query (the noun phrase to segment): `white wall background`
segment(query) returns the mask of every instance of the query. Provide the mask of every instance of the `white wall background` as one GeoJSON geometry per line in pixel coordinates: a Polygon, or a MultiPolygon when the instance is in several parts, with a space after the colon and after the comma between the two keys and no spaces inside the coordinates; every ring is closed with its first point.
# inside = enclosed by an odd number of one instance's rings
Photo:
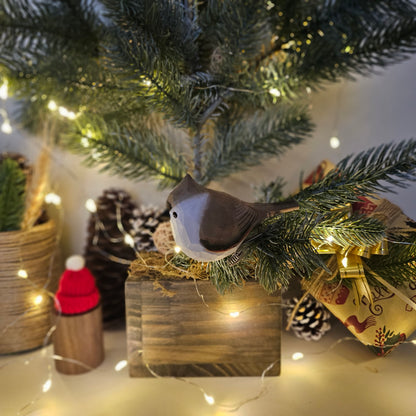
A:
{"type": "MultiPolygon", "coordinates": [[[[286,178],[288,192],[296,188],[302,171],[307,175],[322,159],[330,159],[335,163],[347,155],[383,143],[416,137],[416,57],[406,62],[390,67],[369,78],[358,78],[355,82],[345,81],[341,83],[328,85],[326,89],[320,92],[311,94],[312,113],[316,128],[314,135],[304,144],[297,146],[278,160],[271,160],[263,165],[230,177],[215,186],[246,200],[253,200],[252,186],[270,181],[278,175],[286,178]],[[335,133],[341,142],[339,149],[332,149],[329,145],[329,140],[335,133]]],[[[81,158],[56,148],[54,152],[51,178],[53,190],[62,197],[63,213],[63,233],[62,244],[64,256],[76,253],[82,253],[86,239],[86,231],[89,214],[83,206],[88,198],[98,198],[103,190],[112,187],[119,187],[130,193],[137,204],[153,204],[164,206],[166,197],[169,191],[159,192],[156,188],[156,184],[151,182],[134,182],[100,173],[95,169],[87,168],[81,165],[81,158]]],[[[21,152],[34,162],[40,147],[39,140],[21,131],[13,124],[14,130],[10,136],[0,132],[0,152],[9,151],[21,152]]],[[[405,190],[399,189],[397,195],[387,195],[391,200],[400,205],[407,215],[416,219],[416,182],[405,190]]],[[[13,118],[13,104],[7,103],[9,114],[13,118]]]]}

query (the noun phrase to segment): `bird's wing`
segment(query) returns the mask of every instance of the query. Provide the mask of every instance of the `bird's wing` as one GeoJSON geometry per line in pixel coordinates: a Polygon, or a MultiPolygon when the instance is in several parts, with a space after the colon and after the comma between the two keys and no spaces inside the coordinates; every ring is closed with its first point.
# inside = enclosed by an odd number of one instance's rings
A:
{"type": "Polygon", "coordinates": [[[208,250],[217,252],[224,251],[237,245],[241,242],[258,222],[258,216],[256,211],[249,205],[243,203],[240,200],[226,196],[219,198],[208,198],[206,208],[202,218],[199,235],[201,244],[208,250]]]}

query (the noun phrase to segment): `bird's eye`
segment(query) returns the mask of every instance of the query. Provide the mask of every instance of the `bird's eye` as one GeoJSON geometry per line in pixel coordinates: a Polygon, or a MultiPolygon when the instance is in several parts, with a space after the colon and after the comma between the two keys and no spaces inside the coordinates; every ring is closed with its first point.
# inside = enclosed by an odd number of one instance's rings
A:
{"type": "Polygon", "coordinates": [[[175,218],[177,218],[177,216],[178,216],[176,212],[174,212],[176,211],[172,212],[172,216],[175,218]]]}

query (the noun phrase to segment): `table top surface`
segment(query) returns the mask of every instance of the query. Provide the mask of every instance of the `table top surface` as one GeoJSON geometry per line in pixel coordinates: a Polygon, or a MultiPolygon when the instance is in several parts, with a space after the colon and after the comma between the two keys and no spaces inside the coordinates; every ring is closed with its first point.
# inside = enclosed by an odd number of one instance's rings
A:
{"type": "Polygon", "coordinates": [[[27,353],[0,356],[0,415],[85,416],[100,416],[113,415],[132,416],[143,415],[155,416],[164,415],[175,416],[268,415],[366,415],[389,416],[414,414],[416,407],[416,345],[410,341],[401,345],[387,357],[377,357],[363,345],[354,339],[341,324],[337,324],[318,342],[309,342],[296,338],[292,333],[284,331],[282,335],[282,352],[281,373],[280,377],[212,378],[129,378],[127,366],[116,371],[115,366],[127,358],[125,330],[121,328],[106,329],[104,334],[105,360],[98,368],[82,375],[64,375],[56,372],[53,360],[53,347],[49,346],[27,353]],[[293,355],[298,352],[303,353],[303,358],[295,360],[293,355]],[[215,404],[209,404],[204,394],[213,398],[215,404]]]}

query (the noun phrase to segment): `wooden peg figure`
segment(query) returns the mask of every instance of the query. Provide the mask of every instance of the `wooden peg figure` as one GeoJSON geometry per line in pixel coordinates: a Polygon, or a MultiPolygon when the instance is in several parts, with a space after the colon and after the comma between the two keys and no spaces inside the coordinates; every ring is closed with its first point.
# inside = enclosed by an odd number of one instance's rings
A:
{"type": "Polygon", "coordinates": [[[70,256],[66,262],[66,269],[61,277],[58,290],[55,296],[55,309],[61,315],[57,317],[57,323],[53,341],[55,355],[60,356],[55,359],[56,370],[65,374],[81,374],[95,368],[102,363],[104,356],[102,321],[102,313],[99,293],[93,276],[85,266],[85,262],[82,256],[70,256]]]}

